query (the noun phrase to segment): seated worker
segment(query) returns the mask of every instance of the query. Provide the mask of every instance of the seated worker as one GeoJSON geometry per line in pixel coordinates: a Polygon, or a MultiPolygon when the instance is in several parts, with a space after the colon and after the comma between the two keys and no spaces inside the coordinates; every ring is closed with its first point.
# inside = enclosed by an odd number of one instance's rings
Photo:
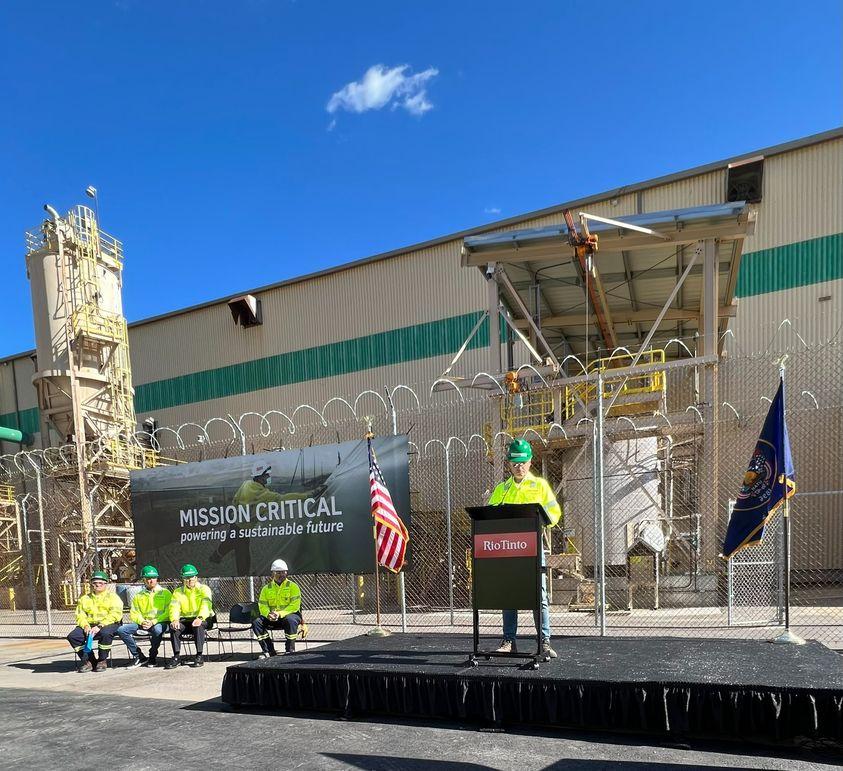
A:
{"type": "Polygon", "coordinates": [[[112,645],[113,638],[122,620],[123,612],[123,602],[114,591],[108,589],[109,577],[104,571],[95,571],[91,579],[91,590],[80,597],[77,604],[75,618],[77,626],[68,634],[67,639],[80,659],[76,672],[90,671],[101,672],[107,670],[107,661],[112,645]],[[90,634],[98,641],[99,653],[96,662],[93,652],[84,651],[86,642],[90,634]]]}
{"type": "Polygon", "coordinates": [[[214,626],[211,588],[198,582],[198,569],[189,563],[181,568],[181,576],[184,584],[173,592],[169,610],[171,640],[174,655],[166,665],[164,669],[172,669],[180,666],[180,633],[191,630],[195,635],[196,645],[196,655],[193,666],[200,667],[204,665],[203,653],[206,631],[214,626]]]}
{"type": "Polygon", "coordinates": [[[122,624],[116,632],[123,641],[131,657],[128,667],[148,666],[153,667],[157,665],[157,655],[164,634],[167,628],[172,595],[170,591],[159,585],[159,573],[153,565],[145,565],[141,571],[141,575],[145,588],[133,597],[130,612],[130,622],[122,624]],[[146,630],[150,636],[150,650],[148,659],[138,648],[133,636],[140,629],[146,630]]]}
{"type": "Polygon", "coordinates": [[[284,560],[276,559],[271,566],[272,580],[263,587],[260,593],[258,606],[260,615],[252,623],[252,628],[261,648],[260,659],[277,655],[269,629],[283,629],[285,634],[285,652],[295,652],[295,641],[298,635],[298,627],[302,623],[301,608],[301,591],[297,584],[288,579],[288,566],[284,560]]]}
{"type": "MultiPolygon", "coordinates": [[[[563,513],[552,488],[546,480],[531,473],[532,448],[528,442],[522,439],[516,439],[509,444],[507,456],[510,474],[509,478],[496,486],[489,499],[488,505],[536,503],[542,505],[550,520],[549,528],[556,526],[562,518],[563,513]]],[[[547,576],[542,570],[541,612],[535,614],[536,628],[541,630],[541,650],[547,657],[556,658],[557,654],[550,645],[551,632],[547,591],[547,576]]],[[[516,643],[518,616],[517,610],[505,609],[502,613],[503,640],[496,652],[501,653],[517,653],[516,643]]],[[[542,567],[546,565],[543,548],[540,559],[542,567]]]]}

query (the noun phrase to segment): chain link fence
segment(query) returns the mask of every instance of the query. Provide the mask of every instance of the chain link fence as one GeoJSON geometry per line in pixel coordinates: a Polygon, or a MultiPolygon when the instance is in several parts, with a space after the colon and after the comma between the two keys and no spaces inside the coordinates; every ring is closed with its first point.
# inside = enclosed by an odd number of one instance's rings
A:
{"type": "MultiPolygon", "coordinates": [[[[422,385],[363,392],[355,399],[332,399],[323,406],[303,405],[164,428],[140,438],[174,461],[186,462],[361,439],[369,415],[375,434],[406,433],[410,438],[411,544],[402,587],[396,575],[380,572],[382,623],[394,629],[468,632],[471,627],[470,523],[465,508],[482,503],[505,474],[504,450],[513,435],[524,435],[534,446],[533,470],[548,478],[564,508],[564,520],[546,536],[553,635],[667,635],[770,638],[782,620],[784,603],[782,529],[778,514],[768,524],[764,542],[727,562],[719,556],[731,507],[778,382],[778,353],[722,359],[716,365],[668,364],[657,404],[620,400],[604,417],[600,442],[595,411],[587,397],[576,405],[564,384],[545,381],[528,369],[519,372],[520,391],[506,390],[487,381],[488,390],[422,385]],[[536,405],[544,405],[527,429],[516,419],[536,405]]],[[[0,636],[63,636],[72,625],[73,607],[94,565],[106,567],[120,585],[136,581],[128,480],[91,475],[86,508],[81,502],[71,447],[0,457],[0,636]],[[84,539],[82,521],[90,510],[93,539],[84,539]]],[[[798,488],[791,505],[792,531],[791,626],[797,633],[841,650],[843,640],[843,349],[836,341],[813,349],[800,343],[787,358],[787,417],[798,488]]],[[[302,588],[306,618],[317,639],[335,639],[363,632],[375,623],[374,575],[296,575],[302,588]]],[[[217,610],[223,616],[232,605],[255,598],[265,577],[210,578],[217,610]]],[[[482,633],[500,634],[500,614],[483,612],[482,633]]],[[[605,409],[620,385],[607,376],[605,409]]],[[[522,633],[529,633],[533,622],[525,612],[520,620],[522,633]]]]}

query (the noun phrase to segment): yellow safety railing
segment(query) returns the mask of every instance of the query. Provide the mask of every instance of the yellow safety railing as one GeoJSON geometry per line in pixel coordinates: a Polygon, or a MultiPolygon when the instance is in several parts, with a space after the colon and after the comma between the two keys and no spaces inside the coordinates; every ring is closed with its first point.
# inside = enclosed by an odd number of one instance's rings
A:
{"type": "Polygon", "coordinates": [[[175,465],[187,462],[162,456],[158,451],[132,443],[120,438],[111,438],[107,445],[108,462],[113,465],[128,469],[144,469],[167,465],[175,465]]]}
{"type": "MultiPolygon", "coordinates": [[[[60,594],[62,603],[64,607],[70,608],[75,606],[78,598],[75,591],[75,587],[69,582],[62,582],[60,585],[60,594]]],[[[90,588],[88,583],[84,583],[82,587],[82,595],[88,592],[90,588]]]]}
{"type": "Polygon", "coordinates": [[[104,311],[90,304],[85,304],[71,312],[71,328],[74,339],[81,334],[88,337],[115,343],[127,343],[127,332],[125,319],[119,315],[104,311]]]}
{"type": "MultiPolygon", "coordinates": [[[[600,371],[604,373],[603,386],[603,399],[611,399],[620,391],[619,397],[634,397],[638,395],[640,399],[624,399],[623,403],[616,403],[610,412],[613,415],[636,412],[648,408],[665,393],[666,384],[665,373],[661,370],[627,376],[622,375],[612,376],[612,370],[628,367],[632,364],[633,357],[627,354],[616,354],[612,356],[599,359],[591,363],[588,368],[589,373],[600,371]]],[[[567,419],[574,415],[578,401],[588,404],[597,400],[597,382],[587,382],[573,385],[565,388],[565,415],[567,419]]],[[[665,363],[665,351],[661,349],[650,349],[642,354],[637,363],[639,365],[650,365],[665,363]]]]}
{"type": "Polygon", "coordinates": [[[158,454],[152,449],[129,443],[122,439],[114,438],[108,441],[108,460],[110,464],[129,469],[151,468],[159,465],[158,454]]]}
{"type": "Polygon", "coordinates": [[[554,408],[553,393],[548,389],[538,391],[521,391],[505,395],[501,400],[501,420],[505,431],[513,436],[522,436],[526,431],[531,430],[542,436],[546,435],[553,421],[554,408]]]}
{"type": "Polygon", "coordinates": [[[0,568],[0,583],[7,581],[17,574],[22,569],[23,563],[22,555],[18,554],[10,559],[11,560],[0,568]]]}
{"type": "Polygon", "coordinates": [[[0,486],[0,505],[14,505],[15,500],[14,497],[14,486],[4,484],[0,486]]]}

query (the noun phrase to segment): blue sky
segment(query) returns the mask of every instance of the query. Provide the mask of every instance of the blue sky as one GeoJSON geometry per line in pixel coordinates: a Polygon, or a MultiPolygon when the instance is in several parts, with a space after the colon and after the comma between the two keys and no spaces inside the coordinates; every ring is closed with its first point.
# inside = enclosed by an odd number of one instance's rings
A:
{"type": "Polygon", "coordinates": [[[132,321],[535,209],[840,126],[842,120],[841,4],[836,0],[801,2],[795,19],[792,4],[781,2],[637,2],[316,2],[311,0],[18,2],[0,10],[0,146],[4,150],[0,186],[0,249],[7,321],[0,333],[0,357],[30,348],[34,340],[22,232],[40,222],[45,201],[63,211],[82,201],[87,184],[99,188],[102,225],[125,243],[124,307],[132,321]]]}

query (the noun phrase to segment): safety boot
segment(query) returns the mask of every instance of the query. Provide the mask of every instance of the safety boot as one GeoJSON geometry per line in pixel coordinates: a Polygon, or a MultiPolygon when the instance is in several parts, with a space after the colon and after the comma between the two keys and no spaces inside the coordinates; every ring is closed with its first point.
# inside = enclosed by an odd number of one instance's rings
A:
{"type": "Polygon", "coordinates": [[[290,653],[295,652],[296,648],[296,644],[295,640],[289,640],[289,639],[285,641],[285,652],[290,653]]]}
{"type": "Polygon", "coordinates": [[[108,667],[108,663],[106,659],[100,659],[96,664],[93,669],[94,672],[102,672],[107,671],[108,667]]]}
{"type": "Polygon", "coordinates": [[[501,654],[510,654],[517,653],[517,645],[515,640],[504,639],[500,645],[495,652],[501,654]]]}
{"type": "Polygon", "coordinates": [[[93,665],[90,659],[86,653],[80,651],[79,657],[80,659],[76,667],[76,672],[79,673],[89,672],[93,670],[93,665]]]}
{"type": "Polygon", "coordinates": [[[195,656],[193,664],[194,667],[200,667],[204,666],[204,655],[200,653],[195,656]]]}

